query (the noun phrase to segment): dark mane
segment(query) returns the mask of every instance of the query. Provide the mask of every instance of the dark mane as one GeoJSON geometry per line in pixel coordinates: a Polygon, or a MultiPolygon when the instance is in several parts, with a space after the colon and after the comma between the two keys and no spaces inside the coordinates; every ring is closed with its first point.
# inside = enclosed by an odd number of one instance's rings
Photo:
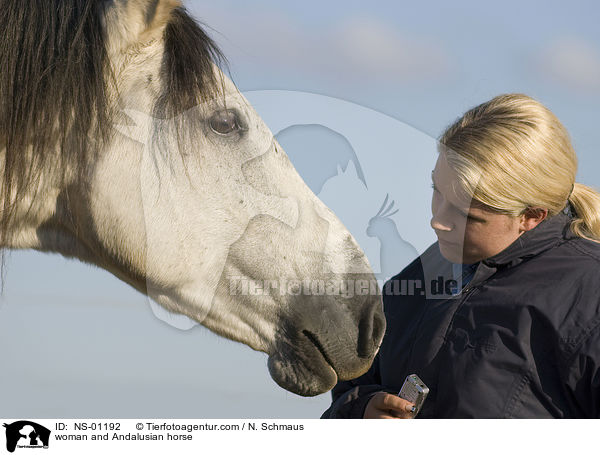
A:
{"type": "MultiPolygon", "coordinates": [[[[4,34],[0,47],[0,149],[5,148],[5,164],[0,178],[5,210],[0,215],[0,241],[6,245],[9,226],[14,216],[14,202],[22,199],[25,191],[38,183],[42,170],[53,164],[63,171],[68,165],[80,179],[85,176],[90,155],[98,152],[110,137],[113,113],[107,89],[113,80],[108,59],[103,19],[106,10],[114,2],[102,0],[3,0],[0,5],[0,28],[4,34]],[[25,159],[28,148],[32,153],[32,160],[25,159]]],[[[155,115],[170,116],[190,107],[202,97],[215,93],[218,85],[211,68],[211,61],[224,66],[226,61],[214,43],[183,8],[176,8],[164,32],[165,48],[161,70],[162,94],[155,103],[155,115]]]]}
{"type": "MultiPolygon", "coordinates": [[[[63,151],[66,159],[84,154],[87,149],[87,133],[91,128],[95,117],[98,125],[107,122],[107,105],[104,75],[108,69],[101,18],[104,2],[73,0],[47,0],[40,2],[33,0],[3,1],[0,10],[0,27],[5,32],[0,48],[0,58],[3,70],[0,76],[0,121],[3,145],[6,149],[5,167],[2,175],[4,202],[9,203],[10,190],[16,187],[18,195],[39,175],[49,151],[56,143],[63,151]],[[32,147],[35,163],[26,163],[24,152],[27,147],[32,147]]],[[[101,133],[99,129],[91,133],[101,133]]]]}

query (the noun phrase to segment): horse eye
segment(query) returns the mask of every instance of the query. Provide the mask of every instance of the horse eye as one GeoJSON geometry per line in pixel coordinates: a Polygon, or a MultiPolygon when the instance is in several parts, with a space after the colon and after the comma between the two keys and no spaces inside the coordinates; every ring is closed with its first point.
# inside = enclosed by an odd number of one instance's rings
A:
{"type": "Polygon", "coordinates": [[[211,116],[209,120],[210,128],[215,132],[222,135],[226,135],[239,128],[236,113],[232,110],[220,110],[211,116]]]}

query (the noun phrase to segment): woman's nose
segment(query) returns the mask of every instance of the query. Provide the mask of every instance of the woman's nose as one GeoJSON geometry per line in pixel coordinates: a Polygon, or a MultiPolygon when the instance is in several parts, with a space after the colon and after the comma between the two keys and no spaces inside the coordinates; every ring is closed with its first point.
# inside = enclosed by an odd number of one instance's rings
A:
{"type": "Polygon", "coordinates": [[[450,231],[454,228],[454,224],[451,220],[449,215],[444,211],[438,209],[433,211],[433,215],[431,219],[430,224],[433,229],[437,231],[450,231]]]}
{"type": "Polygon", "coordinates": [[[431,218],[430,224],[433,229],[437,231],[451,231],[452,229],[452,225],[448,222],[443,222],[439,221],[435,216],[431,218]]]}

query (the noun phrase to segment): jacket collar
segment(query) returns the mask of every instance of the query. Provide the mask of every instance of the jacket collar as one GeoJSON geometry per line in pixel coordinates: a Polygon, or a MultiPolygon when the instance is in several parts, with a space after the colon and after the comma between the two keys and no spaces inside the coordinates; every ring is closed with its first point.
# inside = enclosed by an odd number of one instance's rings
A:
{"type": "Polygon", "coordinates": [[[569,238],[573,236],[569,229],[569,225],[572,220],[571,216],[563,211],[543,221],[536,227],[524,233],[505,249],[497,254],[481,261],[487,266],[497,268],[505,266],[515,266],[524,260],[539,254],[544,251],[556,245],[564,239],[569,238]]]}
{"type": "Polygon", "coordinates": [[[510,268],[515,266],[527,259],[537,255],[544,251],[549,249],[566,239],[576,236],[570,231],[569,227],[573,219],[574,211],[568,202],[565,209],[552,217],[546,219],[534,228],[524,233],[505,249],[499,253],[483,260],[479,264],[471,281],[468,286],[473,287],[489,278],[493,275],[500,269],[510,268]]]}

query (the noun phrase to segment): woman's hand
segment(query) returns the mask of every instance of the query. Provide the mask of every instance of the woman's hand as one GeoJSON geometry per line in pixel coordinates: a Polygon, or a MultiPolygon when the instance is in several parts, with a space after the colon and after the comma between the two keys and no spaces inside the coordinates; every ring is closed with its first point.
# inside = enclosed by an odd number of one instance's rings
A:
{"type": "Polygon", "coordinates": [[[384,392],[378,392],[370,399],[365,409],[363,418],[376,419],[398,418],[411,419],[414,415],[411,411],[414,404],[395,395],[384,392]]]}

